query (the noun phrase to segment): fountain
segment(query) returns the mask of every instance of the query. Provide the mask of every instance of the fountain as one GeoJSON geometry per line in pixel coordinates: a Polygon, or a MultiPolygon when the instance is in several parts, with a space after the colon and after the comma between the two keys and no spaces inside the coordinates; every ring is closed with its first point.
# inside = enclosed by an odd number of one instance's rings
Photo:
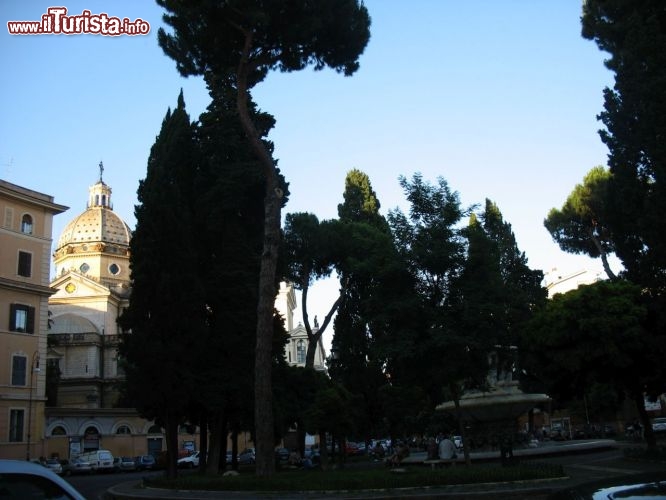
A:
{"type": "MultiPolygon", "coordinates": [[[[451,415],[456,418],[460,417],[465,428],[467,437],[471,448],[496,447],[503,441],[507,441],[512,444],[517,441],[516,435],[527,438],[527,433],[518,433],[516,422],[518,417],[527,413],[539,406],[550,403],[551,398],[545,394],[527,394],[520,390],[518,381],[513,379],[511,370],[503,370],[495,368],[491,370],[487,378],[487,388],[484,392],[480,390],[468,391],[459,400],[459,413],[453,401],[447,401],[438,405],[436,411],[451,415]]],[[[497,366],[497,359],[495,355],[491,355],[491,366],[497,366]]]]}

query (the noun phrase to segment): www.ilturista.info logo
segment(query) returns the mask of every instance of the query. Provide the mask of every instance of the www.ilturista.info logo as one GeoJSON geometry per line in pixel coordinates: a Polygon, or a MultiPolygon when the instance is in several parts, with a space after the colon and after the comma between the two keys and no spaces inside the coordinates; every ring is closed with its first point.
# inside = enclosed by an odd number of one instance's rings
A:
{"type": "Polygon", "coordinates": [[[80,15],[67,15],[67,7],[49,7],[46,13],[42,15],[40,21],[7,21],[8,33],[14,35],[79,34],[93,34],[106,36],[135,35],[147,35],[150,31],[150,24],[139,18],[131,22],[128,18],[109,17],[106,13],[93,14],[88,10],[83,10],[80,15]]]}

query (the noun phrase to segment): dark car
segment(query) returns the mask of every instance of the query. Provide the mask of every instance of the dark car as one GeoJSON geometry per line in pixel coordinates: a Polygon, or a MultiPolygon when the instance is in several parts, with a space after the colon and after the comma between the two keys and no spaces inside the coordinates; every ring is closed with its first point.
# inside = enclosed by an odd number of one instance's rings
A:
{"type": "Polygon", "coordinates": [[[115,457],[113,464],[114,472],[126,472],[138,470],[135,461],[132,457],[123,456],[121,457],[115,457]]]}
{"type": "Polygon", "coordinates": [[[240,453],[237,458],[240,465],[247,465],[254,464],[256,460],[255,452],[255,448],[247,448],[240,453]]]}
{"type": "Polygon", "coordinates": [[[156,468],[156,463],[155,458],[151,455],[141,455],[143,456],[138,456],[134,458],[134,462],[137,470],[141,471],[144,470],[151,470],[156,468]]]}
{"type": "Polygon", "coordinates": [[[289,460],[290,452],[287,448],[277,448],[275,451],[275,455],[277,460],[281,462],[286,462],[289,460]]]}

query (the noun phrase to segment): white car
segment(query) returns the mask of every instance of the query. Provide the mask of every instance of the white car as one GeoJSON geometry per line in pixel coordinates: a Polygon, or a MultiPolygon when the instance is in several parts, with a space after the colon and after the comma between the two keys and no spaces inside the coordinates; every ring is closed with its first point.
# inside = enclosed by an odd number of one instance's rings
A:
{"type": "Polygon", "coordinates": [[[62,474],[63,470],[62,466],[59,460],[58,460],[54,458],[49,458],[51,459],[47,459],[43,465],[57,474],[62,474]]]}
{"type": "Polygon", "coordinates": [[[653,432],[657,433],[661,433],[666,432],[666,417],[657,417],[652,420],[652,428],[653,432]]]}
{"type": "Polygon", "coordinates": [[[178,468],[194,468],[199,466],[199,452],[197,451],[191,455],[178,459],[177,464],[178,468]]]}
{"type": "Polygon", "coordinates": [[[33,498],[58,498],[76,500],[87,500],[79,492],[66,481],[52,471],[43,466],[29,461],[7,460],[0,460],[0,494],[4,498],[26,499],[33,498]]]}

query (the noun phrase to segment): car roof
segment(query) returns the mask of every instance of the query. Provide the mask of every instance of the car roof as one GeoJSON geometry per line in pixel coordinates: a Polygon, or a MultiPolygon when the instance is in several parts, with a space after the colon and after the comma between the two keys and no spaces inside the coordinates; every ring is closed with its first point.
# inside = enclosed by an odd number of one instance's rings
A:
{"type": "Polygon", "coordinates": [[[65,491],[71,496],[73,500],[86,500],[84,496],[80,494],[77,490],[66,481],[61,478],[51,470],[39,464],[30,461],[10,460],[0,459],[0,475],[5,474],[20,474],[44,477],[57,484],[61,489],[65,491]]]}

